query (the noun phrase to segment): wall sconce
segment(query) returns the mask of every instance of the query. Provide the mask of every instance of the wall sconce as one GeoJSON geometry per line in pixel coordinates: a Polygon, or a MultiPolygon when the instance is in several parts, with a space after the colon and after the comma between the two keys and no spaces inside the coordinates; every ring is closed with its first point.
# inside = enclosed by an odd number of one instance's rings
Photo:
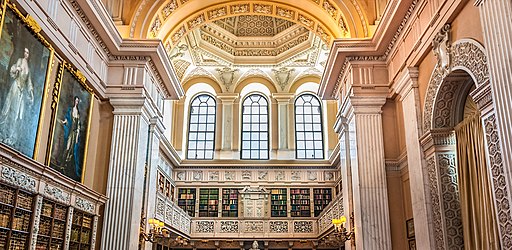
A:
{"type": "Polygon", "coordinates": [[[171,239],[171,235],[169,230],[165,229],[165,223],[156,219],[151,218],[147,221],[150,226],[149,233],[145,233],[144,227],[141,227],[140,232],[140,234],[144,240],[144,241],[148,241],[152,243],[154,243],[157,241],[166,241],[172,244],[181,245],[187,245],[188,243],[187,239],[186,239],[181,236],[177,236],[176,239],[171,239]]]}
{"type": "MultiPolygon", "coordinates": [[[[355,238],[354,227],[350,232],[346,229],[345,225],[347,218],[344,216],[342,216],[338,219],[332,219],[332,223],[334,226],[335,230],[334,235],[337,240],[341,243],[343,244],[347,241],[350,240],[354,240],[355,238]]],[[[353,222],[353,216],[352,214],[351,219],[353,222]]]]}

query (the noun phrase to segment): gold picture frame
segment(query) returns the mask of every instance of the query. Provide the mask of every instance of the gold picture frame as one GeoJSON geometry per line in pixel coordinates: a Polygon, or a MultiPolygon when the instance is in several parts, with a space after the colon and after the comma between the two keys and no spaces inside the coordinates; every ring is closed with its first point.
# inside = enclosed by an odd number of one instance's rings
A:
{"type": "Polygon", "coordinates": [[[78,70],[73,67],[70,63],[63,61],[59,66],[59,68],[52,96],[52,116],[49,145],[46,157],[46,164],[66,176],[76,181],[83,182],[83,175],[85,171],[86,162],[89,139],[90,126],[94,99],[94,93],[91,87],[87,83],[85,76],[78,70]]]}
{"type": "Polygon", "coordinates": [[[2,0],[0,5],[1,9],[0,22],[0,115],[3,119],[0,123],[0,143],[4,144],[30,158],[36,159],[38,155],[41,132],[44,118],[44,112],[55,51],[51,45],[41,33],[41,28],[32,16],[23,14],[16,5],[8,0],[2,0]]]}

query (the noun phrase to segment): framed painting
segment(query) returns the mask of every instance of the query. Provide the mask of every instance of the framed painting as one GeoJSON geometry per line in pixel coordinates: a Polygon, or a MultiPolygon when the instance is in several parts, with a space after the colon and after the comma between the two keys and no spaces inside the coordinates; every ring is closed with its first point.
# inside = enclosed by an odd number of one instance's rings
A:
{"type": "Polygon", "coordinates": [[[51,131],[49,152],[47,154],[47,164],[54,169],[68,177],[76,181],[82,182],[86,159],[89,129],[94,95],[91,88],[87,85],[85,77],[79,71],[75,69],[66,61],[60,64],[56,82],[54,87],[52,107],[53,111],[52,127],[51,131]]]}
{"type": "Polygon", "coordinates": [[[409,245],[408,249],[411,250],[416,250],[416,243],[415,239],[410,239],[408,242],[408,247],[409,245]]]}
{"type": "Polygon", "coordinates": [[[16,6],[8,1],[2,1],[0,25],[0,115],[0,143],[4,144],[26,156],[32,158],[36,157],[43,115],[42,108],[46,99],[46,89],[48,84],[54,51],[52,47],[40,33],[41,29],[34,19],[30,15],[25,16],[18,10],[16,6]]]}
{"type": "Polygon", "coordinates": [[[415,235],[414,224],[413,218],[410,219],[406,221],[406,226],[407,238],[414,238],[415,235]]]}

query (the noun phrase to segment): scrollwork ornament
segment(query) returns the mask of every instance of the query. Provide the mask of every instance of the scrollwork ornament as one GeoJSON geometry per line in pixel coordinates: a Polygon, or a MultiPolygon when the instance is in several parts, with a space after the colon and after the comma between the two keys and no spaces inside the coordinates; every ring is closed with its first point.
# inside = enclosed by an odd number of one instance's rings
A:
{"type": "Polygon", "coordinates": [[[76,197],[75,202],[76,208],[90,213],[94,213],[95,207],[95,205],[91,202],[85,199],[78,197],[76,197]]]}
{"type": "Polygon", "coordinates": [[[44,194],[51,198],[63,203],[68,204],[70,200],[70,195],[62,190],[56,187],[51,186],[47,184],[44,188],[44,194]]]}
{"type": "Polygon", "coordinates": [[[441,71],[443,77],[449,74],[451,67],[451,54],[450,33],[451,25],[446,23],[433,40],[432,45],[434,54],[437,58],[437,66],[441,71]]]}
{"type": "Polygon", "coordinates": [[[28,175],[22,172],[10,167],[6,166],[2,166],[1,175],[0,177],[1,179],[21,188],[31,191],[35,191],[36,183],[35,179],[28,175]]]}

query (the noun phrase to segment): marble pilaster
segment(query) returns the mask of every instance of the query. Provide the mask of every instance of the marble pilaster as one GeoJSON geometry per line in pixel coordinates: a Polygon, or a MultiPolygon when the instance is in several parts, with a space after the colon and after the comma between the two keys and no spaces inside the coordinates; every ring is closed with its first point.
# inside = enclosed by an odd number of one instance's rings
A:
{"type": "Polygon", "coordinates": [[[366,249],[392,249],[391,239],[388,198],[384,151],[382,119],[382,107],[386,101],[386,96],[353,96],[349,98],[348,103],[344,108],[345,112],[344,116],[348,118],[351,161],[353,203],[355,226],[355,239],[357,248],[366,249]]]}
{"type": "Polygon", "coordinates": [[[417,246],[426,249],[434,249],[435,244],[433,236],[433,221],[428,211],[429,206],[431,206],[431,201],[427,197],[428,184],[425,176],[428,176],[425,159],[423,153],[419,140],[421,133],[421,116],[419,95],[417,82],[418,72],[418,68],[407,68],[396,84],[397,88],[396,90],[400,96],[404,115],[404,122],[407,156],[407,160],[410,184],[411,200],[414,220],[415,236],[417,246]]]}
{"type": "MultiPolygon", "coordinates": [[[[495,125],[489,125],[485,124],[487,130],[494,130],[500,139],[495,147],[501,149],[500,156],[500,162],[503,167],[501,168],[503,180],[500,181],[509,191],[512,182],[512,139],[512,130],[509,128],[512,121],[512,102],[509,101],[512,94],[512,62],[510,59],[512,52],[512,40],[509,38],[512,33],[512,23],[511,19],[512,7],[512,3],[508,0],[477,0],[474,4],[480,8],[480,16],[483,29],[484,38],[487,55],[495,112],[496,116],[492,116],[492,121],[496,123],[495,125]]],[[[512,248],[512,234],[510,230],[506,229],[506,222],[500,221],[500,231],[503,248],[508,249],[512,248]]],[[[503,206],[497,209],[512,207],[512,198],[510,192],[507,192],[504,196],[499,199],[504,199],[503,206]]],[[[499,216],[505,220],[510,220],[510,211],[507,216],[505,212],[499,216]]]]}
{"type": "Polygon", "coordinates": [[[105,205],[102,239],[102,249],[137,249],[139,242],[139,233],[141,222],[142,200],[144,185],[144,173],[146,156],[149,117],[145,108],[146,100],[144,97],[136,97],[132,98],[111,98],[110,102],[114,108],[114,117],[111,152],[106,191],[107,197],[109,198],[105,205]]]}
{"type": "Polygon", "coordinates": [[[221,93],[216,96],[220,101],[222,112],[222,124],[221,129],[222,127],[221,134],[221,154],[226,152],[229,156],[233,150],[233,132],[234,134],[233,127],[233,107],[235,100],[239,98],[239,93],[221,93]]]}
{"type": "MultiPolygon", "coordinates": [[[[289,107],[290,103],[294,96],[294,94],[288,93],[275,93],[271,95],[278,103],[278,144],[278,158],[281,152],[289,151],[292,146],[288,144],[289,140],[288,136],[292,136],[291,133],[292,132],[291,125],[289,122],[289,107]]],[[[289,158],[288,154],[284,157],[289,158]]]]}

